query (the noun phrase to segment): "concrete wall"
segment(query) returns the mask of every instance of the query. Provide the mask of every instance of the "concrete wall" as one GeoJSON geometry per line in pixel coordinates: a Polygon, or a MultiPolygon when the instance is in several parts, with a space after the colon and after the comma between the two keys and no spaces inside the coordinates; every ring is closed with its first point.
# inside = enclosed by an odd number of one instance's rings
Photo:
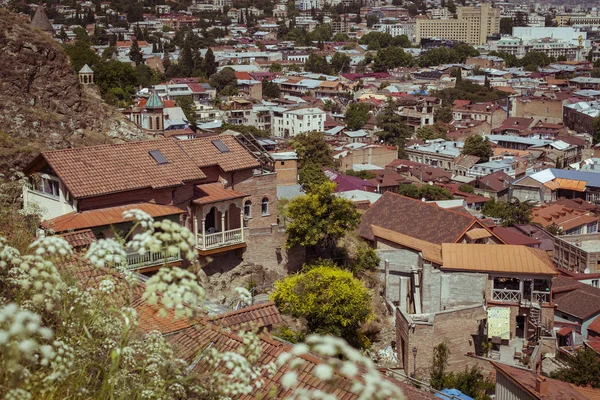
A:
{"type": "Polygon", "coordinates": [[[548,123],[558,124],[563,122],[563,104],[561,100],[544,99],[526,98],[524,102],[521,98],[514,98],[511,116],[525,118],[535,118],[548,123]]]}
{"type": "Polygon", "coordinates": [[[476,364],[480,366],[486,371],[491,371],[491,367],[487,361],[477,359],[466,355],[467,352],[475,352],[478,339],[480,322],[488,317],[482,306],[480,305],[461,309],[441,312],[436,314],[415,316],[408,315],[400,310],[396,311],[396,329],[398,357],[402,362],[406,374],[412,374],[415,366],[413,352],[413,348],[417,348],[416,366],[418,378],[428,377],[433,358],[434,347],[443,342],[447,343],[451,353],[448,362],[448,371],[462,371],[466,367],[476,364]]]}
{"type": "Polygon", "coordinates": [[[381,281],[384,282],[387,299],[397,305],[405,311],[408,311],[410,287],[410,278],[412,274],[412,270],[417,268],[419,264],[419,260],[418,253],[407,249],[400,249],[396,250],[377,250],[376,252],[381,261],[377,271],[381,281]],[[385,280],[385,265],[386,259],[389,263],[389,270],[387,282],[385,280]]]}
{"type": "Polygon", "coordinates": [[[277,174],[277,185],[293,185],[297,184],[298,170],[297,160],[277,160],[275,163],[275,171],[277,174]]]}

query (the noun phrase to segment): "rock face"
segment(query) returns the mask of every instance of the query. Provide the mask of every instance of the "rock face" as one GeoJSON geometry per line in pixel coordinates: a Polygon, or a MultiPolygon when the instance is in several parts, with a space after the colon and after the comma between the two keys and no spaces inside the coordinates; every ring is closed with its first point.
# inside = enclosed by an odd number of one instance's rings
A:
{"type": "Polygon", "coordinates": [[[0,8],[0,173],[12,167],[23,167],[41,150],[73,147],[147,138],[145,134],[122,116],[120,112],[102,102],[94,87],[82,87],[75,72],[70,67],[68,57],[59,44],[47,34],[24,23],[16,15],[0,8]]]}

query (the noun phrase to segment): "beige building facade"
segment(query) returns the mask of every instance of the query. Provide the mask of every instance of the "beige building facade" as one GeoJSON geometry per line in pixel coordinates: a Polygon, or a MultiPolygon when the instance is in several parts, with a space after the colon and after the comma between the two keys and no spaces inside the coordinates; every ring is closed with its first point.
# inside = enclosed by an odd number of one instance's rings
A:
{"type": "Polygon", "coordinates": [[[485,3],[478,7],[458,7],[457,19],[417,19],[415,34],[417,43],[423,38],[438,38],[455,40],[475,45],[482,45],[486,43],[486,37],[499,32],[500,18],[500,10],[491,6],[491,4],[485,3]]]}

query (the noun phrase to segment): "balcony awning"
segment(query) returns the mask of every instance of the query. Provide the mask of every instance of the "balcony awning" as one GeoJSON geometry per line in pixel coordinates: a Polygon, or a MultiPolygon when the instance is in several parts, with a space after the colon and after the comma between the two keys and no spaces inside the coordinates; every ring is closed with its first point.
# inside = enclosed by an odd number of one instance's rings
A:
{"type": "Polygon", "coordinates": [[[132,221],[134,218],[124,218],[122,213],[129,210],[138,209],[143,211],[154,218],[181,214],[185,211],[175,206],[148,203],[136,203],[132,204],[78,212],[73,212],[42,222],[44,228],[51,229],[58,233],[111,225],[132,221]]]}
{"type": "Polygon", "coordinates": [[[195,186],[194,194],[196,198],[192,201],[194,204],[199,205],[209,204],[232,200],[246,197],[249,195],[226,188],[220,183],[216,182],[216,183],[203,184],[195,186]]]}
{"type": "Polygon", "coordinates": [[[481,239],[491,237],[494,235],[491,232],[486,229],[482,228],[476,228],[466,232],[466,236],[473,240],[481,239]]]}

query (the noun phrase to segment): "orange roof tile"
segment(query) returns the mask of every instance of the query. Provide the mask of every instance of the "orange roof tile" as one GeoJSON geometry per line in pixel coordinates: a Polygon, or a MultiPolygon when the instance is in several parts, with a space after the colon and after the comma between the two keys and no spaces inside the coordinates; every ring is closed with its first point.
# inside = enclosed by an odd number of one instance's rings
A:
{"type": "Polygon", "coordinates": [[[90,229],[86,229],[74,232],[69,232],[58,235],[62,237],[71,245],[71,247],[76,249],[89,246],[89,245],[97,240],[97,239],[93,233],[90,229]]]}
{"type": "Polygon", "coordinates": [[[513,245],[472,244],[458,243],[442,243],[442,255],[443,263],[440,269],[449,270],[483,272],[494,272],[518,274],[558,275],[553,263],[548,254],[544,251],[524,246],[513,245]]]}
{"type": "Polygon", "coordinates": [[[487,229],[483,228],[476,228],[466,232],[467,237],[468,237],[473,240],[481,239],[491,237],[494,235],[487,229]]]}
{"type": "Polygon", "coordinates": [[[81,198],[145,188],[161,188],[179,186],[189,181],[199,181],[207,177],[198,167],[197,161],[190,158],[178,145],[177,141],[170,139],[156,140],[133,142],[48,151],[41,153],[28,168],[30,173],[37,166],[39,171],[44,162],[50,166],[75,198],[81,198]],[[150,151],[158,150],[166,157],[167,163],[161,164],[151,156],[150,151]]]}
{"type": "Polygon", "coordinates": [[[564,230],[569,230],[579,226],[587,224],[598,220],[598,218],[590,212],[583,210],[577,210],[558,203],[554,203],[552,204],[547,204],[537,207],[532,210],[532,218],[531,222],[539,224],[542,226],[546,227],[553,224],[556,224],[564,230]]]}
{"type": "Polygon", "coordinates": [[[135,203],[132,204],[78,212],[72,212],[43,222],[42,224],[45,228],[54,230],[56,232],[61,232],[85,229],[116,224],[131,221],[133,220],[123,218],[123,212],[134,209],[142,210],[154,218],[180,214],[184,212],[183,210],[173,206],[148,203],[135,203]]]}
{"type": "Polygon", "coordinates": [[[212,318],[211,322],[215,324],[229,327],[233,329],[248,328],[254,327],[259,328],[283,322],[283,320],[274,302],[266,302],[268,303],[263,303],[222,314],[212,318]]]}
{"type": "Polygon", "coordinates": [[[196,163],[198,167],[218,166],[223,170],[227,172],[251,168],[255,168],[260,166],[258,160],[247,150],[231,135],[220,135],[217,137],[199,138],[197,139],[182,141],[179,144],[183,149],[196,163]],[[222,141],[228,148],[230,152],[221,152],[213,142],[217,140],[222,141]]]}
{"type": "Polygon", "coordinates": [[[572,190],[582,192],[584,191],[587,183],[586,181],[574,180],[559,178],[554,179],[554,181],[558,184],[561,189],[572,190]]]}
{"type": "Polygon", "coordinates": [[[441,248],[439,245],[422,240],[397,232],[374,225],[371,225],[373,236],[378,237],[409,248],[420,251],[422,252],[425,259],[441,264],[442,263],[441,248]]]}
{"type": "Polygon", "coordinates": [[[197,185],[195,189],[195,195],[200,197],[192,201],[195,204],[208,204],[222,201],[231,200],[239,198],[247,197],[247,195],[224,187],[222,183],[217,182],[207,184],[197,185]]]}

